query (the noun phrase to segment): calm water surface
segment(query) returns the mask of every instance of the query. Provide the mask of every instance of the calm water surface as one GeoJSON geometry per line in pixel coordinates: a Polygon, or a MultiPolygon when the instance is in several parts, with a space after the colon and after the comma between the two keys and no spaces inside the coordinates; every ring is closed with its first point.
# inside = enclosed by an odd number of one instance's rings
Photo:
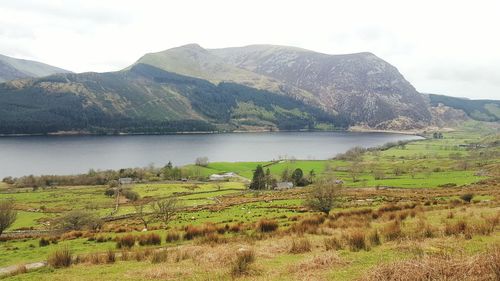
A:
{"type": "Polygon", "coordinates": [[[50,174],[69,174],[86,172],[90,169],[114,169],[130,167],[142,167],[152,164],[163,166],[170,160],[176,165],[192,164],[197,157],[206,156],[211,162],[220,161],[266,161],[286,156],[301,159],[325,159],[330,158],[355,146],[369,147],[400,140],[418,139],[420,137],[407,135],[379,133],[327,132],[278,132],[272,133],[210,134],[184,135],[92,136],[44,136],[22,137],[0,137],[0,177],[11,176],[50,174]]]}

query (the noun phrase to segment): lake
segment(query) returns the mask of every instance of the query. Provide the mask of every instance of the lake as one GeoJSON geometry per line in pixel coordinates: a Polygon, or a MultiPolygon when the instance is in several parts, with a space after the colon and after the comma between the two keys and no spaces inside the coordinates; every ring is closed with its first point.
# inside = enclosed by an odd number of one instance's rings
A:
{"type": "Polygon", "coordinates": [[[169,160],[175,165],[183,165],[193,163],[197,157],[206,156],[212,162],[225,161],[229,162],[244,161],[266,161],[282,157],[317,160],[330,158],[355,146],[370,147],[394,141],[403,140],[419,139],[421,137],[409,135],[381,133],[335,132],[272,132],[268,133],[197,134],[189,135],[137,135],[115,136],[50,136],[4,137],[0,138],[0,177],[13,176],[51,174],[66,174],[83,173],[91,169],[115,169],[131,167],[144,167],[150,164],[163,167],[169,160]]]}

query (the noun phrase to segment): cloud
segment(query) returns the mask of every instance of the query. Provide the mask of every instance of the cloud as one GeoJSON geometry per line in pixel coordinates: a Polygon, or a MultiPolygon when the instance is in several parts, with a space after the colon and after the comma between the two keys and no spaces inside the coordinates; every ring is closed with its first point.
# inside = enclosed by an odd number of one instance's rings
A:
{"type": "Polygon", "coordinates": [[[479,3],[469,1],[451,0],[432,1],[368,0],[330,0],[290,0],[286,1],[246,0],[171,0],[167,1],[155,0],[142,1],[122,0],[47,0],[43,1],[27,0],[0,0],[0,53],[18,57],[37,60],[77,72],[90,71],[113,71],[126,67],[148,52],[158,51],[189,43],[197,43],[207,48],[214,48],[266,43],[271,44],[290,45],[332,54],[369,51],[395,65],[406,78],[419,90],[436,91],[459,96],[470,95],[475,88],[474,97],[500,98],[499,84],[500,40],[498,36],[500,1],[484,0],[479,3]]]}
{"type": "Polygon", "coordinates": [[[468,65],[452,66],[450,65],[446,66],[442,66],[431,69],[428,74],[428,79],[441,80],[455,81],[470,82],[485,82],[494,85],[500,86],[500,65],[496,64],[495,66],[483,65],[468,65]]]}
{"type": "Polygon", "coordinates": [[[21,11],[25,13],[37,14],[49,18],[56,18],[71,21],[85,21],[97,24],[121,24],[129,22],[129,21],[133,14],[128,14],[120,9],[121,5],[116,1],[109,1],[107,6],[100,4],[107,1],[83,1],[67,0],[63,1],[51,0],[44,1],[28,0],[18,0],[14,1],[1,1],[1,8],[17,11],[21,11]],[[109,5],[113,3],[117,5],[111,10],[109,5]]]}

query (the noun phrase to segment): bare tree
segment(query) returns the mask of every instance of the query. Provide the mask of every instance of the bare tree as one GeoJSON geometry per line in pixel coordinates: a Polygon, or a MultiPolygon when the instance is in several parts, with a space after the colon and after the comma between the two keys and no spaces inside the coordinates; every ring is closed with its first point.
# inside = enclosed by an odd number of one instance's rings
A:
{"type": "Polygon", "coordinates": [[[17,216],[17,212],[14,209],[14,201],[9,199],[4,199],[6,200],[0,200],[0,235],[9,227],[15,222],[17,216]]]}
{"type": "Polygon", "coordinates": [[[197,157],[195,161],[195,165],[204,167],[208,166],[209,162],[208,157],[197,157]]]}
{"type": "Polygon", "coordinates": [[[341,185],[335,183],[335,179],[321,179],[316,182],[314,186],[311,190],[307,199],[306,204],[309,207],[314,210],[322,212],[328,215],[330,211],[334,206],[336,198],[340,195],[341,185]]]}
{"type": "Polygon", "coordinates": [[[353,162],[350,168],[349,169],[349,174],[350,174],[353,181],[353,182],[357,182],[358,181],[358,177],[360,174],[362,170],[361,164],[358,162],[353,162]]]}
{"type": "MultiPolygon", "coordinates": [[[[155,216],[154,216],[150,213],[146,212],[146,207],[145,203],[140,203],[136,205],[134,205],[137,217],[140,219],[143,224],[145,229],[147,230],[148,228],[148,224],[149,224],[155,220],[155,216]]],[[[156,203],[152,203],[153,206],[156,203]]]]}
{"type": "Polygon", "coordinates": [[[151,205],[153,209],[153,216],[157,219],[162,222],[166,225],[171,221],[178,211],[179,207],[179,200],[175,197],[169,197],[169,198],[161,200],[155,202],[151,205]]]}

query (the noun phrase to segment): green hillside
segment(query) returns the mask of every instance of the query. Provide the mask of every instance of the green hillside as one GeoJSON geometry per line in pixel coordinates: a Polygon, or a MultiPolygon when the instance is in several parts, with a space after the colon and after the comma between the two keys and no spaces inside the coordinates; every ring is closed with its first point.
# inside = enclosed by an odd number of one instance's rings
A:
{"type": "Polygon", "coordinates": [[[0,85],[0,133],[5,134],[40,133],[48,133],[60,131],[84,131],[96,133],[114,133],[118,132],[135,133],[154,133],[186,131],[200,131],[233,130],[245,125],[265,127],[269,129],[292,130],[313,128],[321,123],[333,124],[338,127],[346,127],[348,123],[341,118],[333,116],[317,108],[288,97],[232,83],[222,83],[215,85],[205,80],[175,74],[144,64],[137,64],[128,70],[109,73],[60,74],[37,79],[14,81],[0,85]]]}
{"type": "Polygon", "coordinates": [[[441,95],[429,94],[431,105],[435,106],[441,104],[457,109],[463,110],[470,118],[481,121],[500,121],[500,101],[492,100],[472,100],[441,95]]]}

